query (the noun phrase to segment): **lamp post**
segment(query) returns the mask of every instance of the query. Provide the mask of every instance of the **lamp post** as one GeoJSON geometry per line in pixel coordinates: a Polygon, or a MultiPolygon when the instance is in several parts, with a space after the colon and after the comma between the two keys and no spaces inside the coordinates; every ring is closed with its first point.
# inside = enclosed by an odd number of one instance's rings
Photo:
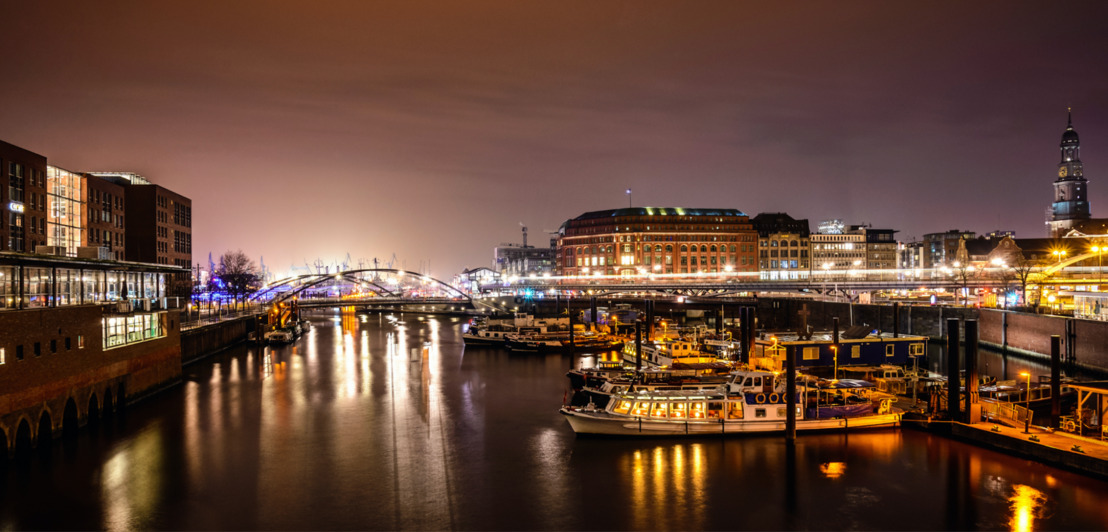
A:
{"type": "Polygon", "coordinates": [[[1100,291],[1100,284],[1102,284],[1102,254],[1108,246],[1100,246],[1094,245],[1090,248],[1092,252],[1097,253],[1098,261],[1098,286],[1097,290],[1100,291]]]}
{"type": "Polygon", "coordinates": [[[1029,371],[1018,374],[1022,377],[1026,377],[1027,383],[1027,387],[1025,391],[1025,410],[1026,408],[1025,417],[1025,434],[1029,433],[1029,428],[1031,417],[1031,413],[1029,405],[1030,395],[1030,381],[1031,375],[1029,371]]]}

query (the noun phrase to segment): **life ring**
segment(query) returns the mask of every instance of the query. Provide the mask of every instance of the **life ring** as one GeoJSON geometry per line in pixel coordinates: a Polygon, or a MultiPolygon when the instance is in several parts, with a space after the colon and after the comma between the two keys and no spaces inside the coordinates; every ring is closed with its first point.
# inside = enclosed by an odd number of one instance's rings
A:
{"type": "Polygon", "coordinates": [[[755,398],[756,403],[760,404],[764,404],[766,400],[766,395],[763,393],[759,393],[755,398]]]}
{"type": "Polygon", "coordinates": [[[778,394],[776,393],[771,393],[768,398],[769,403],[778,403],[780,398],[778,394]]]}
{"type": "Polygon", "coordinates": [[[1076,432],[1076,423],[1072,420],[1066,420],[1063,426],[1063,430],[1067,432],[1076,432]]]}

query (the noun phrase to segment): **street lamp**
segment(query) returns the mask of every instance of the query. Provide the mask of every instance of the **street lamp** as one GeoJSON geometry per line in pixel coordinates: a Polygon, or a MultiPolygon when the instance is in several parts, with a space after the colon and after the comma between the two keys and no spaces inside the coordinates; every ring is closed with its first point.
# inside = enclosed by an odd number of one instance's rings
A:
{"type": "Polygon", "coordinates": [[[1027,387],[1025,391],[1025,429],[1024,434],[1029,433],[1029,428],[1031,413],[1029,405],[1030,395],[1030,381],[1031,375],[1029,371],[1018,374],[1022,377],[1026,377],[1027,383],[1027,387]]]}
{"type": "Polygon", "coordinates": [[[1098,286],[1097,290],[1100,291],[1100,284],[1102,284],[1102,253],[1107,250],[1108,250],[1108,246],[1100,246],[1094,245],[1090,248],[1092,252],[1097,253],[1098,261],[1098,286]]]}

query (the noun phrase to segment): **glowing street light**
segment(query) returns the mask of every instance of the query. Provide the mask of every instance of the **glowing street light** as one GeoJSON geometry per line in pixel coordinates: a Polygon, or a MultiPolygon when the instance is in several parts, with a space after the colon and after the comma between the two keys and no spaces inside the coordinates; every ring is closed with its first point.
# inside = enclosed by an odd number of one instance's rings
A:
{"type": "Polygon", "coordinates": [[[1029,428],[1031,413],[1029,405],[1030,395],[1030,381],[1031,375],[1029,371],[1019,373],[1020,377],[1026,377],[1027,381],[1027,387],[1025,393],[1025,406],[1026,410],[1025,415],[1025,429],[1024,434],[1029,433],[1029,428]]]}

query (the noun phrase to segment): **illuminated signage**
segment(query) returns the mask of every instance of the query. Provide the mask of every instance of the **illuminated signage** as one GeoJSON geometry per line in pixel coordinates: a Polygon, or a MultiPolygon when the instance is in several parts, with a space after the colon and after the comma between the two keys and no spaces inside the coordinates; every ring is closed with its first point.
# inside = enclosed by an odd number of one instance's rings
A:
{"type": "Polygon", "coordinates": [[[9,208],[12,212],[23,213],[24,211],[24,206],[22,203],[14,202],[14,201],[9,203],[9,208]]]}

